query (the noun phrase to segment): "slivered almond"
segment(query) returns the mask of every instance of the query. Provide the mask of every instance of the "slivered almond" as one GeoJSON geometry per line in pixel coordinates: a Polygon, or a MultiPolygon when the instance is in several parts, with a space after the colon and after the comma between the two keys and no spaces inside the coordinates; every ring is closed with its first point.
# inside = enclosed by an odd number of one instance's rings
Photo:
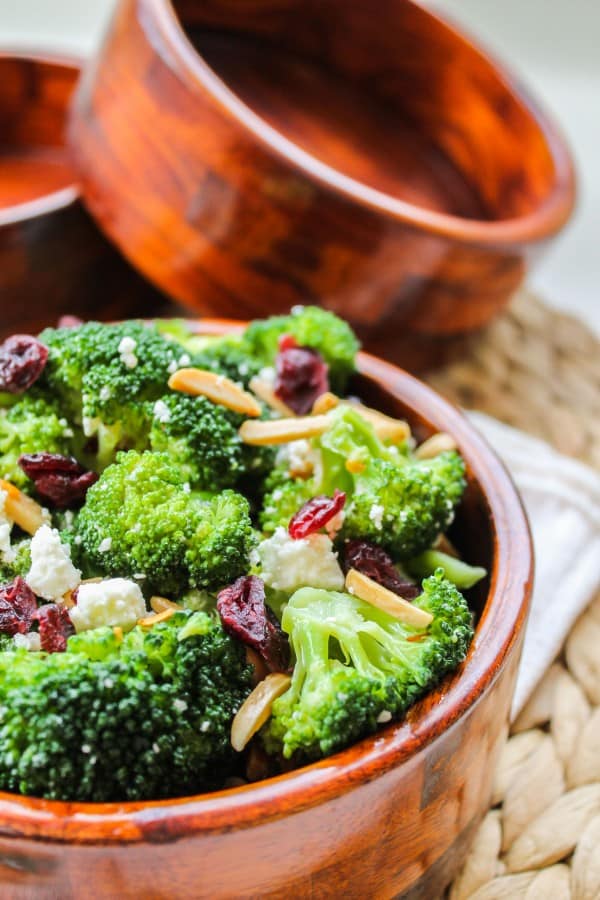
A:
{"type": "Polygon", "coordinates": [[[297,440],[315,437],[323,433],[332,423],[327,415],[321,415],[259,421],[244,421],[239,430],[240,437],[245,443],[253,445],[273,445],[286,443],[297,440]]]}
{"type": "Polygon", "coordinates": [[[287,417],[294,417],[295,413],[276,394],[272,386],[266,381],[257,377],[253,377],[248,385],[254,394],[276,412],[287,417]]]}
{"type": "Polygon", "coordinates": [[[411,429],[407,422],[403,420],[391,417],[379,411],[366,406],[359,402],[349,404],[367,421],[372,425],[376,433],[381,440],[386,440],[395,444],[401,443],[410,438],[411,434],[411,429]]]}
{"type": "Polygon", "coordinates": [[[143,627],[152,627],[160,622],[165,621],[172,617],[177,610],[173,608],[168,608],[158,613],[138,619],[137,624],[143,627]]]}
{"type": "Polygon", "coordinates": [[[420,609],[382,586],[355,569],[350,569],[346,576],[345,587],[349,593],[385,612],[403,622],[414,627],[425,628],[433,621],[433,616],[425,611],[420,609]]]}
{"type": "Polygon", "coordinates": [[[150,606],[155,613],[159,614],[169,610],[177,611],[183,609],[182,606],[161,596],[156,595],[151,597],[150,602],[150,606]]]}
{"type": "Polygon", "coordinates": [[[419,459],[431,459],[439,455],[443,452],[449,451],[457,449],[457,445],[454,439],[448,434],[443,431],[433,435],[417,447],[415,451],[415,457],[419,459]]]}
{"type": "Polygon", "coordinates": [[[44,511],[38,503],[18,489],[15,485],[0,478],[0,490],[5,491],[7,495],[4,508],[6,515],[28,534],[33,535],[46,521],[44,511]]]}
{"type": "Polygon", "coordinates": [[[340,398],[331,392],[327,391],[317,398],[314,403],[311,412],[312,415],[316,415],[323,414],[337,407],[340,403],[340,398]]]}
{"type": "Polygon", "coordinates": [[[348,472],[352,474],[359,474],[363,472],[366,468],[366,464],[362,460],[354,459],[348,459],[345,463],[345,467],[348,472]]]}
{"type": "Polygon", "coordinates": [[[254,397],[228,378],[210,371],[194,368],[183,368],[175,372],[169,379],[168,384],[171,389],[196,396],[205,396],[213,402],[250,417],[257,417],[261,415],[261,406],[254,397]]]}
{"type": "Polygon", "coordinates": [[[273,702],[280,696],[287,691],[291,682],[290,676],[282,673],[271,673],[256,686],[244,702],[233,719],[231,731],[231,744],[236,751],[241,752],[255,734],[270,717],[273,702]]]}

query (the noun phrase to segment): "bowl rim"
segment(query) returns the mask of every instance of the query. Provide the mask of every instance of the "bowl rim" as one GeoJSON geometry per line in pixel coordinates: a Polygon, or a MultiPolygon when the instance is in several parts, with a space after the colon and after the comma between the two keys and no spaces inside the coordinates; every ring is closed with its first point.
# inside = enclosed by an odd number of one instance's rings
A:
{"type": "MultiPolygon", "coordinates": [[[[71,206],[79,200],[80,192],[77,186],[77,177],[74,170],[73,177],[73,184],[39,196],[32,200],[0,207],[0,227],[10,226],[51,214],[71,206]]],[[[53,67],[60,67],[74,70],[79,78],[83,65],[83,59],[67,52],[55,52],[29,47],[3,47],[0,51],[0,62],[13,59],[28,63],[40,63],[53,67]]],[[[67,146],[66,134],[69,106],[64,108],[65,136],[65,146],[67,146]]]]}
{"type": "Polygon", "coordinates": [[[267,152],[299,170],[323,188],[406,226],[458,242],[485,246],[540,242],[558,231],[568,220],[575,206],[576,184],[574,164],[566,141],[559,127],[514,75],[476,40],[465,33],[455,24],[413,0],[404,0],[489,65],[508,94],[517,101],[542,133],[553,163],[554,179],[551,189],[535,210],[522,216],[494,221],[462,218],[417,206],[371,187],[331,166],[301,148],[264,120],[236,95],[207,63],[189,40],[171,0],[138,0],[139,4],[150,11],[160,29],[163,44],[150,37],[151,28],[146,15],[139,15],[139,20],[158,52],[166,53],[166,64],[175,68],[192,90],[206,90],[224,115],[240,123],[267,152]]]}
{"type": "MultiPolygon", "coordinates": [[[[107,803],[86,803],[53,801],[0,792],[0,835],[64,843],[98,844],[172,840],[202,831],[212,835],[271,821],[327,802],[409,760],[460,720],[494,684],[521,635],[528,611],[533,579],[533,549],[528,522],[519,495],[503,464],[463,413],[428,386],[396,366],[361,351],[358,358],[358,374],[407,407],[415,418],[421,418],[454,436],[467,464],[470,475],[478,482],[488,511],[494,545],[494,558],[488,595],[467,659],[456,672],[412,708],[403,722],[391,724],[351,747],[321,761],[260,782],[209,793],[167,800],[107,803]]],[[[240,330],[244,324],[225,319],[187,320],[198,334],[220,334],[240,330]]]]}

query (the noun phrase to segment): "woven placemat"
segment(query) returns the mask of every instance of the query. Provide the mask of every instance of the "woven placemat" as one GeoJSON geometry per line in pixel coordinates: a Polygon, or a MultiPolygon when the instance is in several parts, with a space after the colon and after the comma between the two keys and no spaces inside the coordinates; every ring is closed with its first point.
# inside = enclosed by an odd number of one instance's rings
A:
{"type": "MultiPolygon", "coordinates": [[[[464,867],[449,891],[449,900],[519,900],[600,900],[600,594],[577,622],[565,644],[562,652],[513,726],[496,774],[492,808],[482,823],[464,867]]],[[[483,335],[467,343],[460,360],[426,378],[437,390],[461,406],[478,409],[545,440],[564,453],[600,469],[600,342],[576,319],[549,309],[526,291],[517,297],[509,312],[492,324],[483,335]]]]}

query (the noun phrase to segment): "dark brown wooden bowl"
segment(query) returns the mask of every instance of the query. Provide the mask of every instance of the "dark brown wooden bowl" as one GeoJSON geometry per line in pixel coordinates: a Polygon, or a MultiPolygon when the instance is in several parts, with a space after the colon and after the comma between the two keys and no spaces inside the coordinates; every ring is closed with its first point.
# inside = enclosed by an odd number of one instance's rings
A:
{"type": "Polygon", "coordinates": [[[65,313],[79,314],[83,317],[111,317],[148,313],[148,304],[158,295],[119,255],[96,227],[79,201],[79,188],[65,138],[65,129],[68,105],[80,71],[77,61],[32,54],[0,52],[0,337],[18,330],[35,332],[65,313]]]}
{"type": "MultiPolygon", "coordinates": [[[[381,898],[403,896],[427,900],[437,897],[456,872],[482,815],[487,811],[495,763],[508,728],[508,715],[524,631],[532,580],[532,549],[526,518],[513,485],[503,466],[462,414],[423,384],[402,370],[362,353],[355,388],[366,401],[392,414],[407,417],[420,439],[442,429],[454,435],[468,466],[468,487],[452,536],[471,562],[488,566],[489,578],[470,594],[479,619],[473,646],[462,668],[411,710],[406,719],[323,761],[256,784],[205,795],[158,802],[106,804],[58,803],[0,793],[0,886],[5,896],[77,899],[86,898],[198,898],[202,900],[231,900],[235,898],[381,898]]],[[[202,323],[197,330],[222,332],[232,323],[202,323]]]]}
{"type": "Polygon", "coordinates": [[[348,318],[370,349],[405,363],[419,357],[419,347],[443,350],[441,339],[478,329],[505,305],[535,258],[569,217],[574,201],[574,179],[569,153],[559,133],[516,81],[466,38],[413,0],[210,0],[121,0],[103,47],[84,77],[74,110],[71,133],[86,202],[102,228],[132,262],[166,293],[203,314],[256,317],[308,302],[320,303],[348,318]]]}

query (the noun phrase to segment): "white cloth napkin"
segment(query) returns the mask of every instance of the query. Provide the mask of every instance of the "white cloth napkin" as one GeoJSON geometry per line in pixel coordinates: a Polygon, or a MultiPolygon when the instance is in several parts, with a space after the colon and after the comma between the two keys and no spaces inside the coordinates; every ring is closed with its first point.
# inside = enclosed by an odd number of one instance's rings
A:
{"type": "Polygon", "coordinates": [[[513,703],[512,718],[516,717],[547,669],[558,654],[566,637],[575,621],[600,587],[600,476],[587,466],[563,456],[544,443],[478,412],[469,412],[468,416],[505,463],[521,493],[531,524],[536,557],[536,571],[532,603],[513,703]]]}

